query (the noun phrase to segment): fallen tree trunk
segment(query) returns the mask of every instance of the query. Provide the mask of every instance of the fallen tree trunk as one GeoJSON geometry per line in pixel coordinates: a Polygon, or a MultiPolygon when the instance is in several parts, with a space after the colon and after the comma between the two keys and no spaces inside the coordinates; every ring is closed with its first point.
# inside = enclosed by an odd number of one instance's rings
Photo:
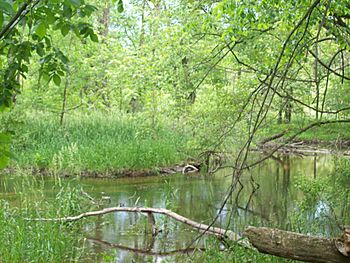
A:
{"type": "Polygon", "coordinates": [[[339,239],[310,236],[292,232],[262,227],[249,227],[244,234],[252,245],[257,248],[259,252],[265,253],[291,259],[309,262],[331,263],[350,263],[350,258],[341,254],[336,247],[336,243],[339,239]]]}

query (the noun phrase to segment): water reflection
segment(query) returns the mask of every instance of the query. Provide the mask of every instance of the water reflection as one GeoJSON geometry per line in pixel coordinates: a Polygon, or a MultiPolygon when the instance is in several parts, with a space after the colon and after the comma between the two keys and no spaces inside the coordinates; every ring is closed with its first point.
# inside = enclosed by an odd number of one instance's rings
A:
{"type": "MultiPolygon", "coordinates": [[[[241,182],[244,186],[241,192],[236,189],[231,199],[226,204],[215,225],[222,228],[227,226],[236,233],[241,233],[248,225],[265,226],[275,226],[285,230],[289,228],[288,218],[293,214],[296,208],[296,202],[303,198],[302,193],[292,184],[299,175],[308,176],[312,178],[327,176],[332,168],[331,155],[301,157],[277,154],[241,177],[241,182]]],[[[106,206],[145,206],[159,208],[167,208],[193,220],[204,223],[208,225],[218,212],[232,179],[229,175],[231,171],[221,171],[213,175],[184,175],[180,174],[172,176],[140,178],[130,178],[115,180],[98,180],[94,179],[72,180],[72,184],[82,184],[85,191],[96,199],[100,199],[102,195],[110,196],[110,203],[106,206]]],[[[156,215],[157,227],[163,231],[156,237],[152,237],[146,217],[139,214],[121,212],[98,217],[91,223],[86,225],[84,231],[90,240],[91,249],[97,254],[114,249],[120,262],[129,262],[132,258],[137,262],[142,262],[148,260],[155,262],[167,252],[186,248],[193,239],[198,236],[198,232],[182,224],[160,215],[156,215]],[[147,256],[143,252],[150,252],[147,256]]],[[[23,178],[12,176],[1,176],[0,181],[0,198],[5,198],[16,204],[16,191],[23,178]]],[[[53,180],[47,179],[43,182],[47,191],[46,196],[54,197],[53,180]]],[[[327,204],[318,203],[318,209],[327,209],[327,204]]],[[[203,239],[196,242],[200,247],[204,246],[203,239]]]]}

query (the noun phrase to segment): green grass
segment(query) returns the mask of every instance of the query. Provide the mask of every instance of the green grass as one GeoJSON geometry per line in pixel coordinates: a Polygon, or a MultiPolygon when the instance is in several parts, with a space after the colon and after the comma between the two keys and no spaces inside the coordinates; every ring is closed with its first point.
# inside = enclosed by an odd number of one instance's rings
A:
{"type": "MultiPolygon", "coordinates": [[[[345,141],[350,140],[350,123],[333,123],[314,127],[297,136],[296,140],[297,139],[313,142],[320,142],[329,143],[339,141],[345,141]]],[[[301,129],[313,122],[309,121],[305,121],[297,120],[289,124],[274,124],[267,125],[260,131],[259,136],[261,138],[267,138],[275,134],[277,134],[288,129],[288,133],[282,138],[286,138],[295,134],[301,129]]]]}
{"type": "Polygon", "coordinates": [[[48,202],[42,191],[33,177],[29,178],[22,175],[23,180],[21,185],[16,186],[17,196],[19,200],[16,204],[10,204],[8,201],[0,200],[0,262],[76,262],[83,258],[86,253],[81,230],[82,225],[80,222],[73,224],[67,224],[51,222],[32,221],[27,218],[46,217],[57,217],[72,213],[77,213],[81,212],[80,205],[83,201],[78,189],[72,188],[67,184],[61,188],[54,198],[48,202]]]}
{"type": "Polygon", "coordinates": [[[248,249],[238,245],[234,244],[228,248],[227,247],[224,251],[220,251],[222,247],[218,241],[214,239],[210,239],[207,243],[206,250],[205,252],[194,255],[193,259],[187,262],[196,262],[217,263],[230,262],[234,263],[249,262],[260,263],[267,262],[272,263],[295,262],[299,261],[290,260],[274,256],[264,254],[260,253],[256,250],[252,249],[248,249]]]}
{"type": "Polygon", "coordinates": [[[186,156],[184,150],[186,143],[186,137],[161,124],[154,127],[148,122],[136,117],[111,115],[95,112],[91,114],[80,114],[67,117],[64,127],[60,126],[56,117],[41,113],[30,114],[17,129],[14,138],[14,144],[13,151],[17,159],[12,165],[16,164],[20,167],[27,167],[48,168],[53,171],[78,173],[87,171],[107,173],[122,169],[153,169],[157,167],[170,166],[183,161],[186,156]]]}

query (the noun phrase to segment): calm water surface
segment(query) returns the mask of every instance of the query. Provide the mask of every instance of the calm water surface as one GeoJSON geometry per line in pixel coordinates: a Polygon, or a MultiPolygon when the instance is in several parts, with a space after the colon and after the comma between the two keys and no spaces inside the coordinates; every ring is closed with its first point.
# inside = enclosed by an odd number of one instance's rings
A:
{"type": "MultiPolygon", "coordinates": [[[[295,211],[296,205],[303,197],[302,193],[293,185],[299,176],[307,176],[312,178],[326,176],[332,169],[332,157],[328,155],[302,157],[283,155],[276,155],[274,159],[270,159],[242,177],[243,188],[237,196],[238,190],[229,201],[220,215],[215,225],[221,227],[227,227],[240,234],[248,225],[265,226],[276,226],[283,229],[289,229],[289,218],[295,211]]],[[[196,174],[186,175],[178,174],[169,176],[157,177],[113,179],[93,179],[71,180],[72,185],[77,184],[82,185],[85,191],[98,200],[103,196],[110,196],[110,202],[106,202],[105,206],[145,206],[159,208],[167,208],[196,221],[209,224],[218,212],[232,179],[229,171],[222,171],[214,175],[202,175],[196,174]]],[[[159,215],[155,216],[157,224],[162,231],[158,236],[152,237],[145,216],[131,213],[116,213],[96,218],[93,223],[85,224],[84,233],[88,240],[89,249],[97,254],[106,253],[113,253],[118,258],[118,262],[131,262],[131,258],[137,262],[157,262],[166,257],[172,260],[166,253],[185,248],[198,236],[198,232],[184,225],[159,215]]],[[[14,205],[17,201],[16,188],[24,178],[8,175],[0,177],[0,198],[10,200],[14,205]]],[[[45,179],[45,186],[48,198],[55,196],[52,179],[45,179]]],[[[194,243],[204,248],[205,238],[194,243]]]]}

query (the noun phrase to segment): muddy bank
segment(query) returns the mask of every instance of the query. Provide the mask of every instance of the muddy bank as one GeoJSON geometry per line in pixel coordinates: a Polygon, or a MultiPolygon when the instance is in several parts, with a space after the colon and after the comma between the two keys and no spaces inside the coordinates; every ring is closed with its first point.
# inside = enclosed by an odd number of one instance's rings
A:
{"type": "Polygon", "coordinates": [[[315,155],[313,154],[336,154],[341,155],[350,156],[350,141],[348,140],[325,141],[317,140],[293,140],[292,142],[286,143],[281,140],[279,141],[270,141],[263,143],[259,143],[257,147],[253,151],[265,152],[269,152],[274,150],[278,148],[277,152],[288,154],[315,155]]]}
{"type": "Polygon", "coordinates": [[[169,176],[173,174],[180,173],[187,174],[200,172],[201,165],[196,163],[189,163],[187,164],[182,164],[173,166],[157,168],[149,169],[119,169],[103,171],[97,171],[85,170],[77,172],[71,171],[53,171],[52,169],[46,168],[30,167],[32,168],[19,168],[21,169],[11,167],[9,168],[5,168],[1,173],[8,174],[14,174],[19,172],[22,173],[31,174],[34,176],[48,176],[71,177],[77,177],[75,176],[90,178],[112,178],[135,177],[162,176],[169,176]]]}

